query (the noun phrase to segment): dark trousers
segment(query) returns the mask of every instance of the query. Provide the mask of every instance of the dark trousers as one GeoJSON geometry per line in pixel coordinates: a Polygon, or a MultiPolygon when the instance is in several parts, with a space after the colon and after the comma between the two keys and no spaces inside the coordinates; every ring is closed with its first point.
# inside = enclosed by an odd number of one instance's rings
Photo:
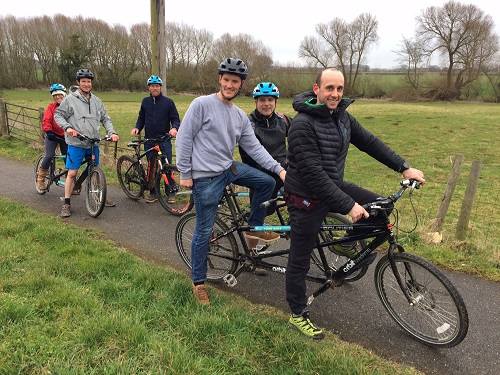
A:
{"type": "MultiPolygon", "coordinates": [[[[331,211],[330,207],[321,202],[317,204],[309,211],[295,207],[291,201],[287,198],[287,205],[290,216],[290,223],[291,227],[290,238],[291,241],[286,274],[286,299],[293,314],[300,314],[307,308],[306,283],[305,276],[309,270],[311,254],[318,238],[319,229],[328,212],[331,211]]],[[[354,199],[360,205],[374,201],[381,196],[377,194],[351,183],[344,183],[340,187],[343,191],[354,199]]],[[[357,222],[375,222],[379,217],[371,217],[368,219],[363,219],[357,222]]]]}

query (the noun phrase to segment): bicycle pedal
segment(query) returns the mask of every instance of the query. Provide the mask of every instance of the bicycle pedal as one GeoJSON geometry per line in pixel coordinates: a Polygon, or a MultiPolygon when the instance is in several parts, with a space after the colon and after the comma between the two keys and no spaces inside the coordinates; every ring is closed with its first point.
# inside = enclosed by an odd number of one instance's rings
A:
{"type": "Polygon", "coordinates": [[[236,277],[232,274],[226,274],[228,275],[224,276],[223,280],[228,286],[233,287],[237,284],[237,280],[236,277]]]}

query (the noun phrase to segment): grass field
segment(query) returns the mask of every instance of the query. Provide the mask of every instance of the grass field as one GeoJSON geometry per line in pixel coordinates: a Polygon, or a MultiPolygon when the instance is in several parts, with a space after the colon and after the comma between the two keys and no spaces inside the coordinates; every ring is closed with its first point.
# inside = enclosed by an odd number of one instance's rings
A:
{"type": "MultiPolygon", "coordinates": [[[[414,195],[414,203],[419,216],[419,226],[416,232],[407,235],[403,231],[413,228],[415,221],[408,199],[403,199],[399,205],[401,221],[400,240],[409,250],[425,257],[440,266],[479,275],[496,280],[500,280],[500,221],[500,184],[497,178],[500,168],[497,152],[500,129],[498,123],[500,108],[497,104],[463,102],[441,103],[400,103],[364,100],[355,102],[349,109],[362,125],[381,138],[414,166],[424,171],[427,181],[426,185],[414,195]],[[425,238],[443,197],[454,159],[458,153],[465,156],[457,186],[442,230],[443,242],[438,244],[424,242],[425,238]],[[482,160],[481,175],[465,241],[455,240],[456,227],[469,177],[471,165],[474,160],[482,160]]],[[[383,194],[392,194],[398,187],[400,176],[352,147],[347,161],[346,179],[383,194]]],[[[96,93],[103,101],[124,144],[132,139],[130,132],[136,122],[141,99],[147,94],[121,93],[96,93]]],[[[35,108],[46,107],[50,100],[48,92],[33,90],[4,91],[1,96],[8,102],[35,108]]],[[[1,141],[0,153],[33,162],[39,151],[29,151],[14,146],[8,141],[1,141]]],[[[172,95],[182,118],[194,96],[186,95],[172,95]]],[[[295,113],[291,106],[292,99],[280,99],[277,110],[293,117],[295,113]]],[[[241,97],[235,101],[248,114],[254,107],[253,99],[241,97]]],[[[107,176],[113,177],[115,173],[112,164],[107,171],[107,176]]]]}
{"type": "Polygon", "coordinates": [[[0,198],[0,375],[27,374],[33,375],[52,374],[76,375],[131,374],[157,375],[164,374],[278,374],[392,374],[409,375],[419,373],[413,369],[382,359],[360,346],[346,343],[330,332],[322,342],[314,342],[285,327],[287,315],[275,308],[253,304],[235,295],[221,292],[209,286],[212,304],[208,309],[198,304],[192,296],[191,283],[187,275],[163,266],[149,264],[103,238],[98,231],[73,226],[53,216],[32,211],[24,205],[0,198]]]}

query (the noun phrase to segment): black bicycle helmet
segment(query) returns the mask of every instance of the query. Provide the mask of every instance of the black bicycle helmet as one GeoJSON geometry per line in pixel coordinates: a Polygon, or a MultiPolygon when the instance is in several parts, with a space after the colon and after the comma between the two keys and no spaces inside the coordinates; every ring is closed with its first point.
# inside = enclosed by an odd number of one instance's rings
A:
{"type": "Polygon", "coordinates": [[[231,58],[227,58],[220,63],[218,70],[218,74],[220,75],[224,73],[229,73],[234,74],[240,76],[244,80],[248,77],[248,70],[245,64],[241,59],[231,58]]]}
{"type": "Polygon", "coordinates": [[[88,69],[79,69],[76,74],[76,79],[79,80],[82,78],[88,78],[92,80],[94,79],[94,76],[92,72],[88,69]]]}

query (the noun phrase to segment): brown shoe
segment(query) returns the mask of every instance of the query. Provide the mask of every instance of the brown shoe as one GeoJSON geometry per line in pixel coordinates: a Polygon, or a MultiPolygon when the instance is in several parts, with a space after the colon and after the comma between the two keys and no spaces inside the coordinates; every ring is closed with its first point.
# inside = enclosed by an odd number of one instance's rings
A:
{"type": "Polygon", "coordinates": [[[106,197],[105,206],[108,207],[115,207],[116,205],[116,203],[111,200],[107,198],[106,197]]]}
{"type": "Polygon", "coordinates": [[[205,285],[204,284],[196,285],[192,284],[194,294],[196,299],[203,305],[210,305],[210,301],[209,297],[208,292],[205,285]]]}
{"type": "Polygon", "coordinates": [[[276,233],[272,232],[252,232],[246,231],[248,232],[245,232],[246,237],[252,239],[258,239],[264,241],[262,242],[271,243],[277,241],[280,237],[280,235],[276,233]]]}
{"type": "Polygon", "coordinates": [[[66,204],[64,204],[61,211],[60,216],[63,217],[67,217],[71,216],[70,205],[66,204]]]}

